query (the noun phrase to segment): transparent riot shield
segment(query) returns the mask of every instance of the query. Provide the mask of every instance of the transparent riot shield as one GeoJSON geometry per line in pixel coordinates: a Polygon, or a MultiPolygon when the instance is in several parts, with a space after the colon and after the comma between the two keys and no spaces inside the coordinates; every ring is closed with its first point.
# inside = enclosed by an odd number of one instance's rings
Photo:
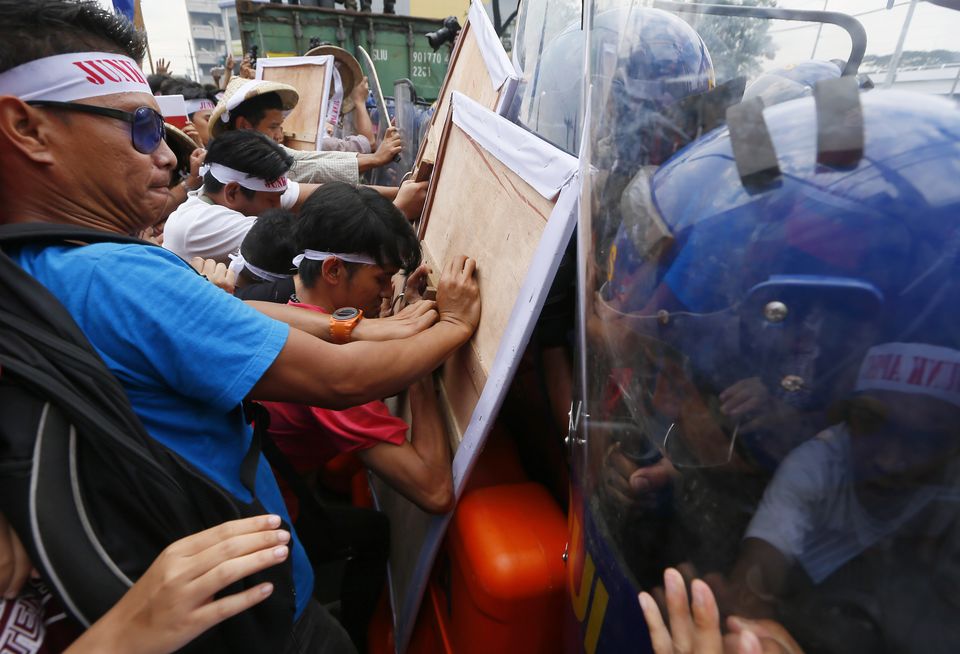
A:
{"type": "Polygon", "coordinates": [[[581,111],[584,33],[581,29],[581,2],[577,0],[530,0],[521,4],[514,35],[512,56],[516,68],[522,76],[509,114],[516,122],[571,154],[576,154],[582,122],[581,111]]]}
{"type": "MultiPolygon", "coordinates": [[[[571,652],[651,652],[649,632],[692,652],[683,624],[708,624],[712,641],[758,638],[765,651],[848,653],[960,651],[957,590],[960,586],[960,181],[959,11],[924,2],[763,0],[712,4],[593,0],[584,11],[588,90],[583,192],[579,228],[579,376],[570,437],[573,477],[569,563],[571,652]]],[[[530,108],[550,103],[531,94],[530,108]]]]}

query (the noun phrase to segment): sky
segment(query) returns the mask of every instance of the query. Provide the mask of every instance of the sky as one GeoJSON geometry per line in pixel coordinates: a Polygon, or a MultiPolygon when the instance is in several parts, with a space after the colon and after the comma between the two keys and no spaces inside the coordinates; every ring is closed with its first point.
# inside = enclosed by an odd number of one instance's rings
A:
{"type": "MultiPolygon", "coordinates": [[[[184,0],[140,0],[152,59],[164,58],[171,62],[171,73],[184,76],[191,68],[187,42],[189,33],[187,16],[184,0]]],[[[112,10],[112,0],[97,0],[101,5],[112,10]]],[[[150,67],[147,61],[143,61],[143,68],[149,72],[150,67]]]]}

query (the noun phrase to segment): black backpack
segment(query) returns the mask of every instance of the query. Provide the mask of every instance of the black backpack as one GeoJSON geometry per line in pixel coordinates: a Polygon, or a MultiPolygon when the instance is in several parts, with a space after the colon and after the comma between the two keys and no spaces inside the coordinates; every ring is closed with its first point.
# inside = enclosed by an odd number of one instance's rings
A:
{"type": "MultiPolygon", "coordinates": [[[[73,617],[86,626],[99,618],[118,600],[167,545],[183,537],[229,520],[266,513],[257,499],[246,505],[212,482],[173,451],[151,438],[135,415],[123,389],[60,302],[5,253],[24,245],[108,242],[146,244],[136,239],[83,228],[49,224],[0,225],[0,509],[18,532],[37,567],[73,617]]],[[[295,603],[291,559],[224,589],[226,595],[270,580],[276,590],[267,600],[208,631],[184,650],[199,652],[283,652],[292,631],[295,603]]],[[[256,437],[244,462],[242,479],[251,492],[260,450],[256,437]]]]}

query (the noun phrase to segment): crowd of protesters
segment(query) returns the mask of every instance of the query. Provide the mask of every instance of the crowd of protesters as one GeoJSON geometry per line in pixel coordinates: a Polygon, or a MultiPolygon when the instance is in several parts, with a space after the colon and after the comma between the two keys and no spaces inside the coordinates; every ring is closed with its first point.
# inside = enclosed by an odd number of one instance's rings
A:
{"type": "MultiPolygon", "coordinates": [[[[426,185],[407,183],[398,189],[363,186],[363,173],[393,160],[401,145],[395,129],[377,144],[366,110],[367,80],[356,75],[344,93],[351,101],[359,134],[343,134],[335,124],[320,151],[296,151],[283,145],[283,118],[299,102],[297,88],[251,78],[248,64],[221,88],[167,75],[142,73],[144,39],[129,23],[89,2],[0,0],[0,225],[52,224],[144,239],[139,242],[50,242],[3,247],[3,252],[60,302],[121,386],[146,433],[235,500],[261,506],[263,515],[211,522],[209,529],[181,538],[171,533],[152,562],[122,570],[135,584],[86,630],[58,603],[37,545],[13,517],[13,506],[0,504],[0,632],[15,633],[34,652],[175,651],[213,627],[262,604],[285,610],[287,628],[256,636],[274,652],[348,652],[363,648],[367,622],[383,583],[389,529],[380,513],[353,507],[329,472],[332,461],[367,467],[427,512],[444,513],[453,507],[449,447],[431,379],[432,371],[470,338],[479,320],[480,301],[473,260],[455,256],[441,273],[435,301],[419,299],[427,272],[410,219],[421,213],[426,185]],[[340,540],[353,545],[351,583],[333,613],[315,599],[314,546],[328,534],[304,522],[316,499],[340,540]],[[278,485],[276,468],[254,450],[250,417],[261,413],[256,422],[287,460],[294,476],[278,485]],[[164,123],[155,95],[182,95],[189,120],[181,130],[164,123]],[[277,566],[293,600],[267,581],[234,593],[221,591],[259,571],[277,566]],[[382,399],[408,390],[415,430],[389,412],[382,399]]],[[[92,516],[96,524],[137,522],[133,515],[92,516]]]]}

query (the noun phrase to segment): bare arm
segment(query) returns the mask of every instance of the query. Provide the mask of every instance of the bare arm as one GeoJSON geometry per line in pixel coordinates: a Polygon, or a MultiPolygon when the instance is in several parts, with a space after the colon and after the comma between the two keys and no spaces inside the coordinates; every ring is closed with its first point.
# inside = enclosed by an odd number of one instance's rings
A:
{"type": "Polygon", "coordinates": [[[379,342],[356,342],[338,346],[322,341],[296,329],[291,330],[288,340],[275,361],[251,391],[250,398],[255,400],[293,402],[335,409],[346,408],[398,393],[431,371],[469,339],[473,331],[442,320],[429,329],[409,338],[379,342]]]}
{"type": "Polygon", "coordinates": [[[366,107],[366,103],[369,92],[368,77],[363,77],[352,93],[355,106],[353,120],[356,133],[365,137],[368,141],[374,150],[376,147],[376,138],[373,129],[373,125],[366,107]]]}
{"type": "Polygon", "coordinates": [[[250,392],[251,399],[294,402],[336,409],[349,407],[397,393],[429,373],[470,338],[479,322],[480,314],[479,288],[474,275],[476,262],[460,255],[447,263],[438,288],[437,307],[440,319],[435,325],[408,338],[379,342],[356,342],[339,346],[333,346],[296,329],[292,330],[286,343],[275,361],[250,392]]]}
{"type": "Polygon", "coordinates": [[[364,464],[398,491],[427,512],[441,514],[449,512],[454,507],[454,496],[451,469],[450,449],[434,391],[432,377],[428,375],[413,385],[409,391],[409,396],[414,429],[411,440],[398,445],[382,443],[358,453],[364,464]]]}
{"type": "MultiPolygon", "coordinates": [[[[354,341],[383,341],[404,338],[423,331],[435,323],[438,317],[434,302],[421,301],[408,307],[393,317],[378,319],[362,319],[351,334],[354,341]]],[[[285,323],[298,330],[325,341],[331,341],[330,330],[330,316],[272,302],[260,301],[248,301],[247,304],[274,319],[285,323]]]]}

